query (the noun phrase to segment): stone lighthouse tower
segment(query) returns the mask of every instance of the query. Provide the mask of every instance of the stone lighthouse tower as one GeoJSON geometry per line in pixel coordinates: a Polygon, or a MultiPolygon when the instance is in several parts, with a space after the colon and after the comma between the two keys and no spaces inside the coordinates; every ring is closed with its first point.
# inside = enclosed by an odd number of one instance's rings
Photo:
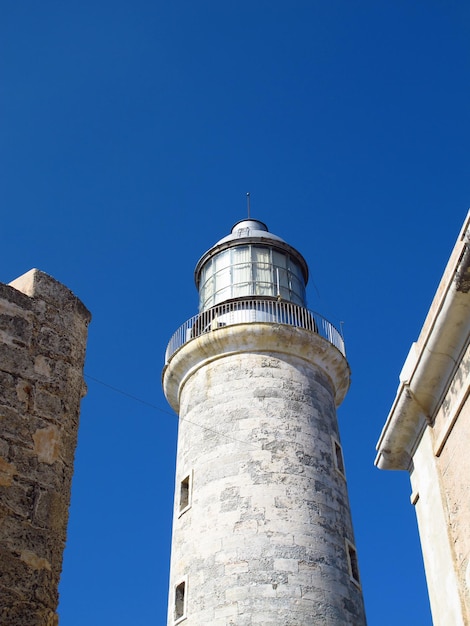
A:
{"type": "Polygon", "coordinates": [[[365,617],[336,412],[348,389],[350,376],[341,335],[326,319],[306,309],[305,290],[309,268],[301,254],[258,221],[248,218],[236,224],[230,233],[201,257],[194,272],[200,300],[199,313],[177,330],[167,348],[163,382],[166,397],[180,417],[177,460],[168,621],[168,626],[179,624],[190,626],[365,626],[365,617]]]}

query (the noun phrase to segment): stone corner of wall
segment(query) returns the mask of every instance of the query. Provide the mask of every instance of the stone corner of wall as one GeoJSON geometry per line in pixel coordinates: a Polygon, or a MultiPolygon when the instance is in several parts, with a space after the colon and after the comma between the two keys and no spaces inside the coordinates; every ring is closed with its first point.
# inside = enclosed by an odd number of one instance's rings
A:
{"type": "Polygon", "coordinates": [[[34,268],[9,283],[9,286],[26,295],[32,298],[37,298],[45,301],[55,306],[63,306],[66,304],[72,305],[77,314],[81,316],[85,323],[89,323],[91,319],[91,313],[76,295],[67,287],[48,274],[38,269],[34,268]]]}

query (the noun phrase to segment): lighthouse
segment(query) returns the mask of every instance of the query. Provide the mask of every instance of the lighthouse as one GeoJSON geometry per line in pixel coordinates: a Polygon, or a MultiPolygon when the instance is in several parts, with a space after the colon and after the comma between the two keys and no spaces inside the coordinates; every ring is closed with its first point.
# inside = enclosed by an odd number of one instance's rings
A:
{"type": "Polygon", "coordinates": [[[263,222],[249,218],[236,223],[230,234],[219,241],[203,255],[195,267],[195,280],[199,295],[199,312],[176,331],[168,345],[162,379],[166,398],[179,417],[168,617],[168,626],[321,626],[362,626],[366,623],[336,410],[349,389],[350,371],[341,334],[330,322],[306,307],[307,264],[301,253],[270,231],[263,222]]]}

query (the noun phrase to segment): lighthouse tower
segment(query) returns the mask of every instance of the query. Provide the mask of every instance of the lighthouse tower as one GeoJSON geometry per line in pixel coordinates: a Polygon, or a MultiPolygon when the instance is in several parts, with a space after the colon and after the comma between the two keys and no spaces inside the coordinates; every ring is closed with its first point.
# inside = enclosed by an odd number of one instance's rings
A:
{"type": "Polygon", "coordinates": [[[350,374],[341,335],[326,319],[306,309],[305,290],[309,268],[301,254],[256,219],[246,219],[234,225],[231,234],[217,242],[198,262],[194,273],[200,301],[199,313],[178,329],[168,345],[162,380],[166,397],[180,418],[179,427],[168,618],[168,626],[179,624],[190,626],[364,626],[365,617],[336,412],[348,389],[350,374]]]}

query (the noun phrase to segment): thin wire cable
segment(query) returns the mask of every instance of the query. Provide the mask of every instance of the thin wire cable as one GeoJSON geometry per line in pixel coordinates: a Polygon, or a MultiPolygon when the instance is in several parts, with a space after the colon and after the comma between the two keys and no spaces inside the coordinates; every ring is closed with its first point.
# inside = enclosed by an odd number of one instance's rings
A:
{"type": "Polygon", "coordinates": [[[235,442],[243,444],[256,449],[262,449],[262,448],[251,443],[225,434],[211,428],[195,422],[186,418],[181,417],[175,412],[171,412],[163,409],[149,402],[98,379],[84,372],[84,377],[97,383],[113,391],[160,412],[177,418],[178,420],[187,422],[187,423],[235,442]]]}

